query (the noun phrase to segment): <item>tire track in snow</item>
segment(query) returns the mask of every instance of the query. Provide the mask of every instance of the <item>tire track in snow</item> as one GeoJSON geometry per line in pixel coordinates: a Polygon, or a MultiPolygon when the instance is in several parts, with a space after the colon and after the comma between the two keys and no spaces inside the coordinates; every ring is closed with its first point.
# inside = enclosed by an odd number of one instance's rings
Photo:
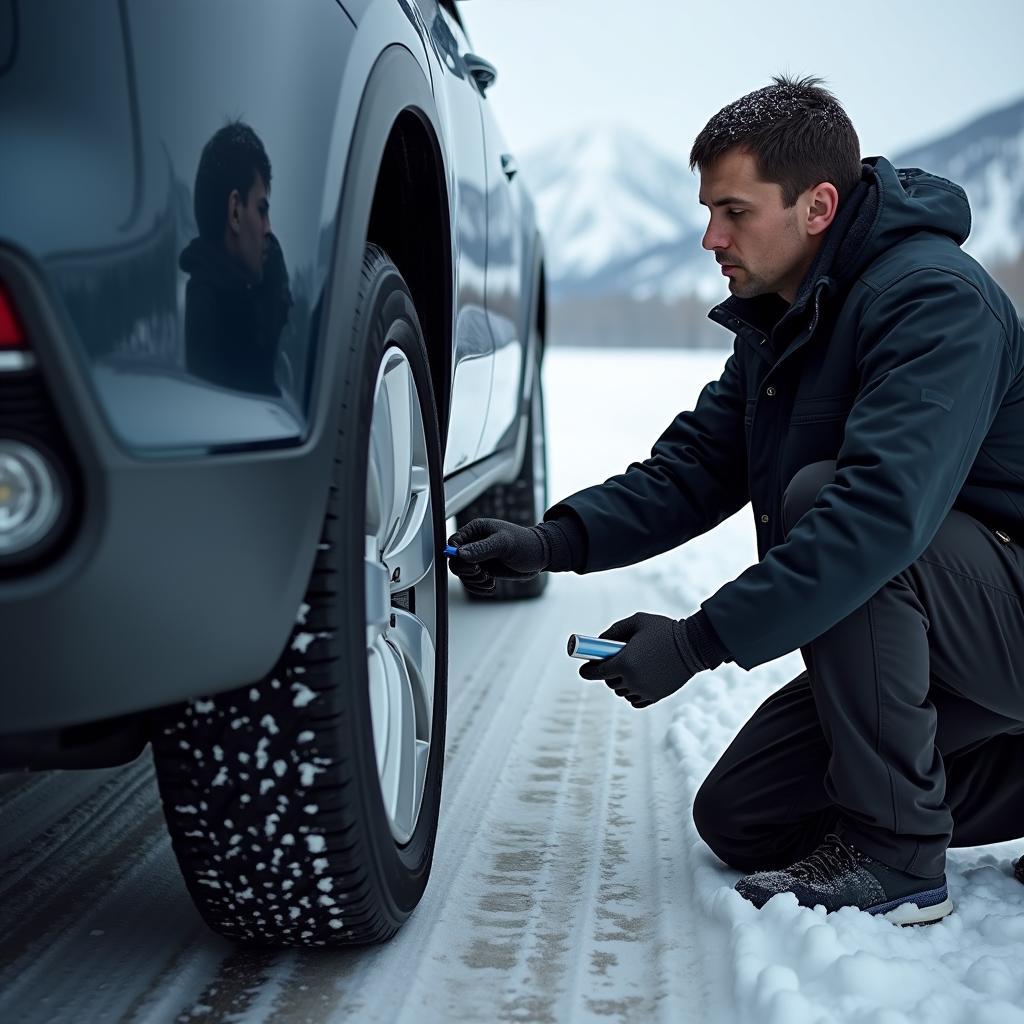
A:
{"type": "Polygon", "coordinates": [[[117,806],[126,787],[136,787],[145,776],[145,765],[138,761],[122,768],[82,771],[58,771],[22,776],[24,787],[10,795],[0,809],[0,896],[49,858],[53,850],[72,838],[80,830],[88,833],[90,825],[106,806],[117,806]]]}
{"type": "MultiPolygon", "coordinates": [[[[626,604],[645,605],[642,588],[629,597],[624,573],[612,589],[598,581],[552,580],[561,589],[534,624],[534,655],[525,650],[513,684],[534,686],[526,714],[508,724],[517,734],[486,800],[486,810],[447,890],[447,897],[426,944],[409,945],[419,967],[404,998],[363,999],[344,1008],[362,1021],[496,1020],[703,1020],[703,1012],[690,983],[701,974],[700,945],[683,905],[681,801],[672,763],[664,756],[663,739],[672,715],[671,705],[635,712],[600,685],[578,680],[577,664],[550,655],[563,649],[564,636],[583,622],[605,622],[626,614],[626,604]]],[[[382,956],[366,981],[379,984],[389,967],[391,978],[401,977],[401,959],[382,956]]],[[[352,1019],[340,1011],[331,1020],[352,1019]]]]}
{"type": "Polygon", "coordinates": [[[198,939],[206,943],[211,936],[190,904],[167,838],[148,751],[134,762],[121,768],[28,776],[34,807],[26,825],[15,819],[6,835],[10,845],[23,844],[8,854],[0,903],[0,1018],[49,1022],[128,1019],[134,1005],[142,1003],[151,982],[198,939]]]}
{"type": "MultiPolygon", "coordinates": [[[[660,1019],[669,1022],[691,1019],[706,1024],[722,1019],[719,1015],[730,1005],[732,984],[724,951],[728,946],[727,930],[721,922],[710,918],[697,891],[699,882],[694,872],[694,859],[712,856],[698,836],[692,817],[692,803],[700,780],[683,774],[663,722],[648,729],[652,754],[645,766],[653,813],[660,822],[657,843],[660,853],[661,868],[659,876],[663,911],[660,921],[663,979],[667,995],[660,1019]]],[[[688,695],[684,694],[670,709],[675,714],[688,695]]]]}
{"type": "MultiPolygon", "coordinates": [[[[528,602],[498,607],[457,598],[452,601],[453,630],[474,640],[452,650],[449,669],[450,690],[448,734],[456,738],[446,745],[446,772],[442,795],[441,825],[429,885],[419,907],[390,944],[353,950],[299,952],[281,983],[280,992],[268,1016],[255,1017],[250,1008],[245,1020],[273,1021],[370,1019],[391,1020],[403,1001],[403,989],[394,985],[395,976],[408,976],[409,949],[419,950],[438,923],[450,894],[450,879],[468,848],[463,836],[472,834],[490,792],[489,785],[504,763],[504,750],[515,740],[515,725],[537,693],[534,684],[519,685],[520,636],[535,630],[536,603],[528,602]],[[329,996],[333,1001],[323,1017],[329,996]]],[[[246,985],[244,974],[226,960],[197,996],[193,1007],[182,1006],[182,1020],[197,1007],[205,1024],[237,1020],[246,985]]]]}
{"type": "Polygon", "coordinates": [[[89,875],[67,892],[60,913],[31,919],[41,923],[31,941],[20,949],[12,968],[0,981],[6,1004],[17,1008],[29,1019],[88,1021],[118,1018],[135,1000],[195,926],[195,912],[182,898],[183,890],[162,832],[158,809],[143,816],[105,853],[89,860],[89,875]]]}
{"type": "MultiPolygon", "coordinates": [[[[436,935],[443,948],[451,944],[448,928],[461,929],[461,922],[448,917],[463,862],[471,855],[472,843],[510,749],[522,731],[522,723],[542,689],[542,666],[547,660],[547,641],[539,637],[525,654],[520,637],[538,633],[536,602],[494,606],[465,601],[453,604],[453,617],[460,631],[485,640],[477,649],[488,656],[473,659],[471,650],[453,650],[450,677],[459,689],[452,706],[465,717],[448,725],[456,737],[454,749],[449,749],[442,799],[441,824],[430,880],[421,905],[389,944],[339,956],[335,978],[336,1007],[326,1020],[395,1020],[407,1005],[413,1019],[425,1019],[410,986],[395,985],[395,978],[408,979],[408,963],[417,962],[417,971],[430,969],[423,965],[424,951],[436,935]],[[494,641],[506,634],[508,638],[503,645],[494,641]]],[[[316,972],[310,968],[294,981],[315,988],[316,972]]]]}
{"type": "MultiPolygon", "coordinates": [[[[136,843],[156,836],[162,826],[162,816],[151,811],[156,789],[150,765],[137,762],[124,772],[123,778],[108,777],[84,802],[31,837],[26,847],[8,856],[0,883],[0,922],[3,928],[0,944],[0,963],[4,963],[22,944],[29,944],[36,935],[46,934],[75,912],[75,908],[117,874],[130,868],[136,843]]],[[[54,778],[53,785],[59,788],[62,779],[54,778]]]]}

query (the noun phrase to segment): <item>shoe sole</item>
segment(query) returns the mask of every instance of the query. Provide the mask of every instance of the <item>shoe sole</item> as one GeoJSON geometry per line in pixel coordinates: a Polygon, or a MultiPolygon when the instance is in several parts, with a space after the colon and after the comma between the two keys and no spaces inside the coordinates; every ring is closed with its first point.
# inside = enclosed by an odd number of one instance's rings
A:
{"type": "Polygon", "coordinates": [[[896,925],[916,925],[936,923],[951,913],[954,908],[952,900],[948,896],[947,890],[945,886],[940,888],[869,908],[870,913],[882,916],[896,925]]]}

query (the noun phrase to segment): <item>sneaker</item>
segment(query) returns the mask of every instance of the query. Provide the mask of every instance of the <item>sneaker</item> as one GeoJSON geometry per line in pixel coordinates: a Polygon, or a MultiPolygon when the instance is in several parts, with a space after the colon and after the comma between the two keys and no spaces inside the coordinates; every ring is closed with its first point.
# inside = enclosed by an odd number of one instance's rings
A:
{"type": "Polygon", "coordinates": [[[945,875],[929,878],[916,877],[881,864],[835,834],[830,832],[814,852],[785,869],[752,873],[740,879],[735,886],[737,891],[760,909],[776,893],[793,892],[802,906],[812,907],[822,904],[828,913],[845,906],[854,906],[872,914],[878,914],[897,924],[932,924],[950,913],[954,907],[948,895],[945,875]]]}

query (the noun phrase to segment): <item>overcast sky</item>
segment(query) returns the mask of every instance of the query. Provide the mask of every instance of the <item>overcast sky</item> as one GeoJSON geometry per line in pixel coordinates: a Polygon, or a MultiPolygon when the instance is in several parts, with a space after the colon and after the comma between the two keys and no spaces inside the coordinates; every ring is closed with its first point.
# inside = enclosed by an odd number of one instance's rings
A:
{"type": "Polygon", "coordinates": [[[775,72],[821,76],[843,104],[858,131],[863,156],[890,155],[963,124],[972,117],[1024,95],[1021,44],[1024,34],[1024,1],[1015,0],[933,0],[926,4],[903,0],[817,0],[707,0],[699,5],[685,0],[460,0],[459,6],[476,52],[496,65],[499,77],[488,94],[513,152],[521,152],[595,120],[629,124],[676,157],[685,159],[695,136],[714,113],[737,97],[770,83],[775,72]]]}

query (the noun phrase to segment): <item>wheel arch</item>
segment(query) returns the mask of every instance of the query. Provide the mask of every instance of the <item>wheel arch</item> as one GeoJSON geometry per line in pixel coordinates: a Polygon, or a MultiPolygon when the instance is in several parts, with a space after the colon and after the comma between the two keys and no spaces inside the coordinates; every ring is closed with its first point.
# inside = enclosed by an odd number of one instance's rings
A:
{"type": "Polygon", "coordinates": [[[397,266],[411,290],[426,344],[439,418],[442,451],[446,442],[449,407],[453,297],[451,226],[443,158],[435,129],[423,110],[407,106],[396,118],[385,146],[371,208],[366,240],[382,247],[397,266]],[[408,225],[415,220],[422,233],[409,232],[408,225]]]}
{"type": "MultiPolygon", "coordinates": [[[[452,351],[453,289],[451,221],[444,153],[440,143],[439,119],[430,84],[416,58],[405,46],[395,43],[383,49],[367,76],[351,136],[342,187],[323,339],[347,339],[357,313],[358,270],[367,241],[380,245],[396,263],[412,292],[426,341],[443,448],[447,434],[452,351]],[[402,211],[412,208],[410,204],[421,204],[430,234],[427,243],[403,230],[402,211]]],[[[346,374],[345,345],[325,343],[319,396],[323,403],[320,414],[329,424],[335,418],[329,408],[338,380],[346,374]]]]}

